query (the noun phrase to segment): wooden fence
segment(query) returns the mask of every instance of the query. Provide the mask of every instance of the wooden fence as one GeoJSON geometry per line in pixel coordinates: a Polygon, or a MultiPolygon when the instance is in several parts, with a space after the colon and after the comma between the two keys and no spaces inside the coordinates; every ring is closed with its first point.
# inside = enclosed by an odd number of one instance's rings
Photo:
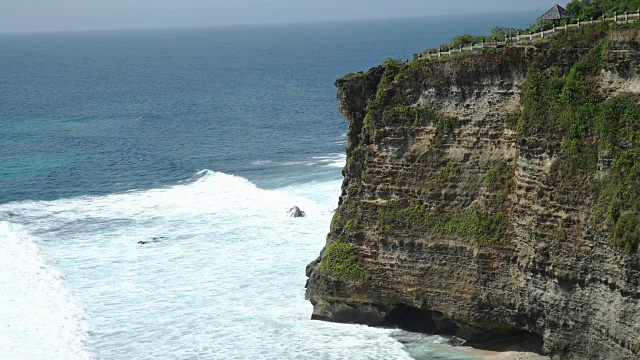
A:
{"type": "MultiPolygon", "coordinates": [[[[635,13],[626,13],[619,15],[617,13],[612,17],[608,18],[605,16],[598,20],[594,19],[582,22],[578,19],[576,24],[569,24],[567,23],[563,26],[555,26],[551,29],[535,33],[524,34],[519,34],[512,36],[506,36],[502,41],[494,37],[494,41],[487,41],[483,40],[481,44],[471,44],[466,46],[460,45],[458,49],[451,48],[447,51],[440,51],[432,53],[430,51],[425,55],[429,59],[435,59],[450,55],[476,51],[485,48],[499,48],[522,43],[539,41],[556,33],[566,30],[599,23],[618,23],[622,24],[635,22],[640,19],[640,9],[635,13]]],[[[413,54],[414,59],[422,58],[423,55],[413,54]]]]}

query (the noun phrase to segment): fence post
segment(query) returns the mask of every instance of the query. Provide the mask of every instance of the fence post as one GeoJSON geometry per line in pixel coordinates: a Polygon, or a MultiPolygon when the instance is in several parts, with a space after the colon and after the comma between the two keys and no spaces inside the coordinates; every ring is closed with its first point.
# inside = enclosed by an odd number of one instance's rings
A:
{"type": "Polygon", "coordinates": [[[442,54],[441,53],[441,49],[439,49],[438,52],[438,58],[441,58],[442,54]]]}
{"type": "Polygon", "coordinates": [[[617,11],[615,11],[614,14],[614,22],[618,23],[617,22],[618,20],[617,15],[617,11]]]}
{"type": "Polygon", "coordinates": [[[531,30],[530,33],[529,41],[532,41],[533,32],[531,30]]]}
{"type": "Polygon", "coordinates": [[[578,29],[580,26],[580,18],[578,18],[577,23],[578,29]]]}
{"type": "Polygon", "coordinates": [[[628,22],[628,11],[625,11],[625,22],[628,22]]]}
{"type": "Polygon", "coordinates": [[[486,47],[485,46],[485,40],[483,37],[482,42],[482,48],[486,47]]]}

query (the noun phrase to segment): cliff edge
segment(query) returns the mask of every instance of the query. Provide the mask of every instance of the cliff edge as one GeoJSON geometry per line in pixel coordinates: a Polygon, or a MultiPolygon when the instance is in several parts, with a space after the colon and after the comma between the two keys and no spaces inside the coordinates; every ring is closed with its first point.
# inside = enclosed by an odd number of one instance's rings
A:
{"type": "Polygon", "coordinates": [[[364,73],[351,74],[336,81],[339,108],[349,122],[346,168],[339,203],[322,254],[307,267],[307,298],[314,306],[313,319],[374,325],[389,324],[427,333],[453,334],[467,340],[468,344],[501,350],[517,344],[519,348],[564,359],[636,359],[640,357],[640,257],[637,248],[640,232],[640,29],[633,27],[611,30],[603,26],[568,31],[545,42],[430,61],[416,59],[405,65],[391,60],[364,73]]]}

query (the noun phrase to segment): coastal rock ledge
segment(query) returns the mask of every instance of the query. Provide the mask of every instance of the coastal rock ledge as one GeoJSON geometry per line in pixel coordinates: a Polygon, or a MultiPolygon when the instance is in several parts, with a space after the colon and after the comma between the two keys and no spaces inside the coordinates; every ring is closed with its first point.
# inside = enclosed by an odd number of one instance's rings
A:
{"type": "Polygon", "coordinates": [[[314,306],[312,319],[373,325],[393,325],[425,333],[450,334],[467,340],[467,345],[496,350],[532,351],[558,359],[640,359],[640,255],[637,248],[639,234],[640,178],[635,175],[640,128],[638,101],[640,93],[640,30],[630,27],[622,30],[594,29],[560,35],[536,44],[487,51],[434,61],[414,60],[407,64],[389,61],[366,72],[348,75],[336,81],[339,108],[349,122],[347,154],[342,191],[323,253],[307,267],[307,298],[314,306]]]}

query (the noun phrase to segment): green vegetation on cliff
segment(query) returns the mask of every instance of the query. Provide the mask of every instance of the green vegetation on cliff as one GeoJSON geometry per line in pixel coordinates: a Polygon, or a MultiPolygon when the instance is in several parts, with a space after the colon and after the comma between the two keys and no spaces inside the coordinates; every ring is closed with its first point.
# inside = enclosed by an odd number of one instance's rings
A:
{"type": "Polygon", "coordinates": [[[431,235],[447,235],[463,237],[471,239],[475,245],[479,247],[484,245],[506,243],[506,233],[509,223],[507,215],[501,212],[493,214],[487,212],[474,205],[462,211],[456,212],[437,212],[429,210],[424,204],[406,205],[400,200],[390,202],[379,211],[378,226],[381,230],[392,232],[398,224],[402,224],[404,228],[419,230],[431,235]]]}
{"type": "Polygon", "coordinates": [[[592,18],[598,18],[604,15],[611,17],[616,12],[620,15],[626,11],[630,13],[633,12],[637,12],[640,7],[640,0],[573,0],[567,4],[566,9],[572,14],[583,20],[589,20],[592,18]]]}
{"type": "Polygon", "coordinates": [[[353,150],[347,160],[347,167],[352,168],[350,167],[355,167],[361,171],[365,170],[367,165],[372,158],[372,154],[369,146],[363,144],[353,150]]]}
{"type": "Polygon", "coordinates": [[[549,134],[542,137],[546,147],[556,134],[564,134],[561,145],[561,165],[564,170],[571,172],[584,172],[591,173],[596,170],[597,156],[597,144],[594,140],[594,125],[593,120],[600,111],[602,99],[594,90],[596,86],[594,76],[606,53],[609,41],[605,38],[565,74],[555,68],[544,69],[534,62],[530,67],[523,88],[524,97],[522,114],[517,128],[519,135],[526,138],[542,134],[549,134]]]}
{"type": "Polygon", "coordinates": [[[450,116],[445,116],[428,110],[424,108],[413,106],[398,106],[394,108],[386,109],[370,108],[365,118],[364,125],[366,130],[369,135],[375,134],[375,131],[386,127],[389,128],[400,129],[406,131],[413,130],[420,126],[424,126],[430,122],[434,124],[437,130],[435,143],[439,144],[443,137],[451,132],[458,124],[457,118],[450,116]]]}
{"type": "Polygon", "coordinates": [[[514,168],[507,163],[503,161],[496,164],[486,173],[485,178],[485,182],[488,188],[493,191],[503,188],[511,189],[514,185],[513,172],[514,174],[514,168]]]}
{"type": "Polygon", "coordinates": [[[504,161],[501,161],[492,167],[485,175],[485,184],[490,192],[490,196],[496,201],[498,206],[506,201],[508,197],[515,189],[515,181],[514,177],[515,173],[515,167],[504,161]]]}
{"type": "Polygon", "coordinates": [[[346,170],[351,176],[358,177],[365,181],[368,180],[369,172],[368,174],[369,164],[373,158],[373,154],[371,148],[367,145],[363,144],[352,150],[347,160],[346,165],[346,170]]]}
{"type": "Polygon", "coordinates": [[[640,240],[640,107],[638,103],[638,97],[627,94],[621,94],[602,103],[596,116],[595,122],[599,152],[601,158],[612,161],[612,165],[608,172],[599,183],[596,207],[596,216],[606,212],[605,222],[611,229],[613,243],[629,252],[634,252],[640,240]]]}
{"type": "Polygon", "coordinates": [[[353,248],[340,237],[339,237],[327,243],[319,267],[320,271],[326,272],[336,279],[344,281],[364,281],[370,277],[368,270],[359,263],[353,248]]]}
{"type": "Polygon", "coordinates": [[[448,162],[446,166],[442,168],[435,179],[435,183],[442,184],[448,181],[449,181],[450,177],[454,176],[456,175],[458,171],[456,163],[452,162],[448,162]]]}
{"type": "MultiPolygon", "coordinates": [[[[636,250],[640,237],[640,111],[637,96],[623,93],[608,99],[600,92],[597,75],[608,49],[608,39],[604,27],[591,33],[600,35],[603,39],[567,72],[554,68],[546,68],[534,63],[529,69],[523,88],[523,110],[518,123],[518,135],[532,144],[539,144],[545,147],[553,147],[556,142],[560,142],[560,155],[556,162],[556,171],[569,182],[581,175],[590,176],[599,170],[599,166],[608,171],[596,185],[596,200],[594,211],[596,222],[605,224],[609,227],[613,244],[632,252],[636,250]]],[[[561,42],[564,38],[557,38],[554,42],[561,42]]]]}
{"type": "MultiPolygon", "coordinates": [[[[544,40],[541,46],[547,53],[527,65],[527,73],[522,89],[522,110],[508,116],[507,126],[516,130],[519,145],[531,150],[542,149],[553,154],[555,159],[551,171],[554,184],[567,189],[578,186],[577,196],[590,197],[595,224],[608,227],[612,244],[632,252],[636,251],[640,240],[640,139],[640,111],[638,96],[622,93],[610,98],[600,90],[600,73],[609,48],[609,34],[611,30],[635,26],[600,22],[592,25],[571,29],[544,40]],[[579,56],[567,62],[567,49],[574,49],[579,56]]],[[[361,145],[352,151],[347,162],[348,172],[366,181],[371,175],[367,171],[376,155],[370,144],[392,134],[410,136],[419,128],[432,124],[436,130],[427,157],[437,159],[443,140],[459,126],[459,120],[404,101],[396,92],[395,85],[407,81],[430,61],[426,59],[413,60],[405,64],[393,59],[383,61],[384,71],[375,93],[367,102],[361,145]]],[[[400,207],[398,201],[386,206],[379,214],[378,227],[388,233],[403,228],[419,228],[430,234],[452,235],[470,238],[478,246],[505,241],[508,227],[509,199],[515,188],[515,164],[497,163],[486,173],[484,181],[488,195],[483,206],[492,209],[488,212],[475,206],[459,212],[437,213],[426,211],[424,205],[400,207]]],[[[583,1],[572,2],[582,15],[595,10],[608,14],[637,6],[617,1],[583,1]]],[[[446,185],[458,172],[457,164],[444,162],[444,166],[432,181],[439,186],[446,185]]],[[[474,42],[481,38],[466,34],[453,39],[458,42],[474,42]]]]}

